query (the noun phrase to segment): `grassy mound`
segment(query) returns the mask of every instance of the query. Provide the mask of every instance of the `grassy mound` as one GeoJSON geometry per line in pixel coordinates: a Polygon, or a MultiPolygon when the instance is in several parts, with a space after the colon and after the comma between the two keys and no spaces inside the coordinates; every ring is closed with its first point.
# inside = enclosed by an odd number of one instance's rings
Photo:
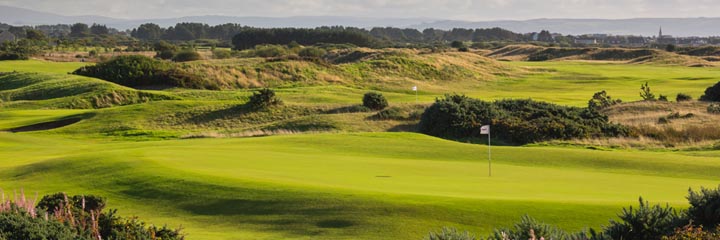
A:
{"type": "Polygon", "coordinates": [[[36,73],[2,73],[0,77],[0,99],[4,102],[3,107],[22,108],[70,108],[77,109],[100,108],[159,100],[175,99],[171,95],[155,92],[139,91],[97,79],[68,75],[36,73]]]}
{"type": "Polygon", "coordinates": [[[355,49],[347,51],[333,53],[323,60],[281,59],[272,59],[256,58],[201,61],[182,64],[180,68],[192,74],[199,75],[203,78],[213,79],[224,89],[240,88],[316,86],[335,84],[350,86],[372,87],[382,89],[407,91],[408,86],[419,85],[425,89],[440,88],[439,83],[470,83],[495,79],[499,76],[506,76],[516,74],[513,68],[477,54],[469,53],[430,53],[424,54],[417,51],[405,50],[381,50],[355,49]]]}

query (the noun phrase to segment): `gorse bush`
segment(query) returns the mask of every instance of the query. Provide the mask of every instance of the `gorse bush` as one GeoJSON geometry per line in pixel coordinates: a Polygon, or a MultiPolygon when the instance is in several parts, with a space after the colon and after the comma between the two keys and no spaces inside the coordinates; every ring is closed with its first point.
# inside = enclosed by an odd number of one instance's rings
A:
{"type": "Polygon", "coordinates": [[[179,52],[172,58],[173,61],[178,62],[185,62],[202,60],[202,58],[199,53],[195,51],[190,49],[186,49],[179,52]]]}
{"type": "Polygon", "coordinates": [[[720,104],[710,104],[707,108],[707,112],[713,114],[720,114],[720,104]]]}
{"type": "Polygon", "coordinates": [[[249,98],[247,105],[251,108],[256,110],[268,108],[268,107],[282,104],[282,101],[278,98],[273,90],[265,88],[257,91],[249,98]]]}
{"type": "Polygon", "coordinates": [[[306,47],[299,51],[298,55],[302,57],[313,58],[321,58],[327,54],[327,51],[321,48],[313,47],[306,47]]]}
{"type": "Polygon", "coordinates": [[[374,92],[369,92],[364,95],[363,100],[363,106],[364,106],[373,110],[381,110],[387,107],[388,107],[388,102],[384,96],[380,93],[374,92]]]}
{"type": "Polygon", "coordinates": [[[705,101],[720,102],[720,82],[719,82],[714,85],[710,87],[705,90],[704,95],[702,95],[700,99],[701,101],[705,101]]]}
{"type": "Polygon", "coordinates": [[[543,223],[539,222],[533,218],[526,215],[522,217],[520,222],[515,224],[511,229],[495,229],[492,234],[487,240],[525,239],[568,239],[569,234],[568,234],[556,227],[543,223]]]}
{"type": "Polygon", "coordinates": [[[638,207],[634,209],[631,205],[629,208],[623,208],[622,212],[618,215],[619,221],[611,220],[609,226],[605,227],[604,234],[613,239],[659,239],[663,236],[667,236],[672,234],[674,229],[682,226],[686,224],[686,220],[682,219],[678,213],[672,207],[668,206],[663,207],[659,205],[652,205],[640,198],[638,207]]]}
{"type": "Polygon", "coordinates": [[[196,75],[187,72],[181,69],[172,63],[157,60],[143,56],[135,55],[121,56],[113,58],[108,61],[91,66],[85,66],[73,72],[74,74],[102,79],[122,85],[130,87],[157,86],[166,86],[201,89],[220,89],[217,82],[206,81],[202,78],[196,75]]]}
{"type": "Polygon", "coordinates": [[[604,89],[603,91],[595,93],[591,99],[588,103],[588,108],[594,110],[599,110],[618,104],[622,102],[622,100],[618,99],[612,99],[612,97],[608,95],[606,91],[604,89]]]}
{"type": "Polygon", "coordinates": [[[691,101],[693,97],[688,94],[682,93],[678,93],[676,97],[676,102],[677,102],[691,101]]]}
{"type": "Polygon", "coordinates": [[[697,193],[690,188],[687,198],[691,206],[687,210],[688,217],[693,220],[693,223],[712,229],[717,228],[720,224],[720,186],[715,189],[711,189],[701,188],[697,193]]]}
{"type": "Polygon", "coordinates": [[[567,139],[612,136],[624,136],[630,133],[628,129],[619,125],[610,123],[608,117],[592,110],[572,107],[561,106],[548,103],[529,100],[504,100],[493,102],[486,102],[459,95],[446,95],[445,98],[439,99],[423,113],[419,126],[420,132],[434,136],[456,139],[480,137],[480,125],[493,125],[493,130],[502,133],[495,136],[508,143],[521,144],[558,139],[567,139]]]}
{"type": "Polygon", "coordinates": [[[44,196],[37,206],[21,192],[18,196],[16,193],[14,200],[5,200],[0,203],[0,239],[44,240],[49,239],[66,240],[121,239],[152,240],[158,239],[169,240],[183,240],[184,236],[179,229],[170,229],[166,227],[159,228],[140,221],[136,218],[123,218],[117,215],[117,210],[103,211],[105,202],[102,197],[92,196],[76,196],[68,197],[65,193],[60,193],[44,196]]]}
{"type": "Polygon", "coordinates": [[[475,236],[470,233],[466,231],[463,232],[459,231],[455,228],[444,227],[438,232],[430,232],[426,238],[424,239],[427,240],[475,240],[476,238],[475,236]]]}

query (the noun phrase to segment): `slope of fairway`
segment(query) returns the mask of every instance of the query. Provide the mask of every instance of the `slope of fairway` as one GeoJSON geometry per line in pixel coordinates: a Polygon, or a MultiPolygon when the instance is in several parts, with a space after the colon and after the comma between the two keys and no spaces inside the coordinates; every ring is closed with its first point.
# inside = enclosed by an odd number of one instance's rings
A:
{"type": "Polygon", "coordinates": [[[487,177],[486,147],[442,140],[421,135],[378,133],[299,135],[260,138],[183,140],[144,142],[97,142],[86,140],[72,140],[37,134],[0,134],[0,175],[3,189],[23,188],[42,193],[65,190],[74,193],[91,193],[109,196],[111,207],[121,207],[123,214],[136,214],[155,223],[183,224],[193,239],[235,239],[242,238],[265,239],[287,238],[304,239],[419,239],[429,230],[445,226],[456,226],[485,234],[494,227],[508,225],[526,213],[545,221],[573,230],[603,225],[623,206],[633,204],[640,195],[654,202],[667,202],[680,207],[685,207],[684,196],[688,187],[716,186],[720,175],[720,163],[714,153],[695,156],[679,153],[657,153],[535,147],[494,147],[493,177],[487,177]]]}

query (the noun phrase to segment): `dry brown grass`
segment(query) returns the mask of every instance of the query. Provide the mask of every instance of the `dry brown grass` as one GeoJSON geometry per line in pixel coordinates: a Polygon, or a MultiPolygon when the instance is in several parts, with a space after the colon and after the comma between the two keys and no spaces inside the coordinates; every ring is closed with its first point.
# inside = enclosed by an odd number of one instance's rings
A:
{"type": "Polygon", "coordinates": [[[595,143],[599,145],[623,146],[636,148],[651,147],[674,148],[713,147],[720,141],[720,115],[707,113],[707,107],[709,103],[696,101],[680,102],[642,101],[616,105],[604,110],[612,122],[619,123],[631,128],[637,137],[631,138],[595,140],[581,140],[590,143],[595,143]],[[676,113],[683,116],[690,114],[691,117],[683,118],[667,118],[676,113]],[[660,118],[668,119],[668,123],[663,123],[660,118]]]}
{"type": "Polygon", "coordinates": [[[47,61],[62,62],[81,62],[84,58],[85,62],[99,62],[103,59],[111,58],[116,56],[139,55],[150,57],[154,57],[156,53],[151,51],[145,52],[122,52],[104,53],[100,53],[94,57],[89,57],[88,52],[82,51],[78,51],[74,52],[52,52],[46,53],[40,56],[34,58],[47,61]],[[82,58],[77,58],[78,55],[83,56],[82,58]]]}

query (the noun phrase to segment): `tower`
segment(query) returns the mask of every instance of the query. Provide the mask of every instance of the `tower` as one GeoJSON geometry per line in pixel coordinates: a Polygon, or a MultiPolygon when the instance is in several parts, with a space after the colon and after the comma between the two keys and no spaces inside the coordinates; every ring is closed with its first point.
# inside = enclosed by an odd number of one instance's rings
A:
{"type": "Polygon", "coordinates": [[[662,27],[660,27],[658,38],[659,39],[663,38],[663,36],[662,27]]]}

